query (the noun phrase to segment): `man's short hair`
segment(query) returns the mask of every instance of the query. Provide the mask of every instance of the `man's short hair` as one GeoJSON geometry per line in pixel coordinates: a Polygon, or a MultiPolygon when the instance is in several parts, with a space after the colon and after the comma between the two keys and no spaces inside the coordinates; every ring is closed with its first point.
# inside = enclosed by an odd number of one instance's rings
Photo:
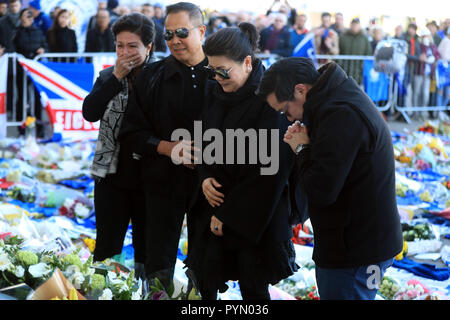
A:
{"type": "Polygon", "coordinates": [[[105,12],[109,14],[107,15],[110,16],[110,11],[108,9],[104,8],[99,8],[97,11],[97,16],[98,18],[98,14],[101,12],[105,12]]]}
{"type": "Polygon", "coordinates": [[[315,84],[320,75],[311,59],[302,57],[288,57],[280,60],[271,65],[269,69],[264,74],[256,94],[264,99],[266,99],[269,94],[274,93],[279,102],[286,101],[290,101],[294,99],[294,89],[295,85],[303,83],[313,85],[315,84]]]}
{"type": "Polygon", "coordinates": [[[411,23],[408,25],[408,29],[413,28],[415,30],[417,30],[417,25],[415,23],[411,23]]]}
{"type": "Polygon", "coordinates": [[[203,14],[200,8],[196,5],[192,3],[186,2],[179,2],[172,5],[167,6],[166,11],[166,16],[167,16],[172,13],[187,12],[189,15],[190,21],[194,24],[204,25],[204,19],[203,14]]]}
{"type": "Polygon", "coordinates": [[[8,3],[9,4],[16,3],[14,2],[18,2],[21,0],[9,0],[8,3]]]}
{"type": "Polygon", "coordinates": [[[323,12],[321,16],[321,18],[327,17],[331,17],[331,14],[328,12],[323,12]]]}

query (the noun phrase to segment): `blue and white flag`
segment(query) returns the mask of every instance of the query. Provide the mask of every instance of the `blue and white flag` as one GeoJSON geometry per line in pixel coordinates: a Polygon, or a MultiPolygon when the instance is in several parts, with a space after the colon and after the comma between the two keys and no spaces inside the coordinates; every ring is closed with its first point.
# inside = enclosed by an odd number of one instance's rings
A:
{"type": "Polygon", "coordinates": [[[316,66],[318,65],[316,57],[315,49],[314,44],[314,33],[311,32],[307,34],[306,35],[298,45],[294,48],[292,56],[295,57],[306,57],[312,59],[314,63],[316,66]]]}
{"type": "Polygon", "coordinates": [[[450,86],[450,63],[446,61],[440,60],[439,60],[437,64],[436,73],[437,87],[440,89],[446,86],[450,86]]]}
{"type": "Polygon", "coordinates": [[[389,78],[387,74],[381,72],[377,72],[374,68],[373,60],[364,60],[363,69],[363,79],[364,89],[367,94],[372,100],[374,102],[387,101],[389,97],[389,78]]]}

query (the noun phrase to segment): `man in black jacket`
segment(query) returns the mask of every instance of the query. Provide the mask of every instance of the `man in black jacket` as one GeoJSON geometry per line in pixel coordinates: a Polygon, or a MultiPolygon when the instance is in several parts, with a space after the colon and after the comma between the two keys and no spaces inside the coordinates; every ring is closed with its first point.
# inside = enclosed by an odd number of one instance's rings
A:
{"type": "MultiPolygon", "coordinates": [[[[182,2],[167,7],[167,17],[165,21],[165,36],[171,55],[163,60],[154,63],[144,69],[136,82],[137,86],[134,93],[130,98],[121,133],[122,143],[133,145],[136,153],[142,156],[142,177],[147,200],[146,225],[146,258],[145,267],[148,279],[157,278],[167,287],[171,284],[174,272],[181,229],[185,214],[191,211],[199,187],[197,173],[193,165],[175,165],[171,160],[172,150],[181,141],[172,141],[172,133],[177,129],[187,129],[193,138],[195,120],[200,120],[207,75],[203,67],[207,65],[207,60],[202,48],[202,41],[206,31],[201,10],[194,4],[182,2]]],[[[189,154],[188,145],[185,154],[189,154]]]]}
{"type": "Polygon", "coordinates": [[[12,40],[20,24],[19,16],[21,8],[21,2],[18,0],[10,0],[8,6],[9,9],[6,15],[0,18],[0,46],[5,48],[4,53],[11,53],[15,51],[15,49],[12,40]]]}
{"type": "Polygon", "coordinates": [[[285,113],[290,121],[303,120],[293,124],[285,134],[285,140],[297,154],[299,169],[298,183],[304,188],[308,199],[309,213],[314,232],[314,249],[313,258],[316,264],[316,278],[321,299],[374,299],[385,270],[392,264],[394,258],[402,249],[402,234],[396,201],[394,156],[391,136],[387,126],[376,107],[352,79],[334,62],[328,63],[317,71],[309,58],[286,58],[272,65],[265,74],[258,91],[274,109],[285,113]]]}
{"type": "Polygon", "coordinates": [[[96,27],[88,30],[86,37],[85,52],[114,52],[115,50],[114,36],[110,28],[111,17],[109,11],[106,9],[99,9],[96,18],[96,27]]]}

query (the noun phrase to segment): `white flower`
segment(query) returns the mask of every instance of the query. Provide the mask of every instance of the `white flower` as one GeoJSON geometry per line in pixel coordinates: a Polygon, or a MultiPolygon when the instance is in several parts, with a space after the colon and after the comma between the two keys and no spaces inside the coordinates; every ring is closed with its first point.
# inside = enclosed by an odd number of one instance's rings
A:
{"type": "Polygon", "coordinates": [[[30,266],[28,270],[31,275],[35,278],[39,278],[47,274],[53,270],[46,264],[44,263],[40,263],[30,266]]]}
{"type": "Polygon", "coordinates": [[[111,290],[109,288],[105,288],[107,289],[104,289],[102,295],[97,299],[100,300],[112,300],[113,295],[111,290]]]}
{"type": "Polygon", "coordinates": [[[24,268],[22,266],[18,266],[15,271],[15,273],[14,273],[17,278],[20,278],[24,276],[24,272],[25,272],[24,268]]]}
{"type": "Polygon", "coordinates": [[[112,271],[108,271],[107,275],[110,280],[113,280],[117,278],[117,274],[116,273],[112,271]]]}
{"type": "Polygon", "coordinates": [[[93,268],[88,268],[88,270],[83,274],[86,276],[90,276],[94,274],[95,274],[95,269],[93,268]]]}
{"type": "Polygon", "coordinates": [[[139,291],[135,291],[137,292],[133,292],[131,298],[131,300],[141,300],[141,295],[139,291]]]}
{"type": "Polygon", "coordinates": [[[80,268],[78,266],[74,265],[71,265],[67,267],[65,271],[65,274],[69,277],[75,273],[80,272],[80,268]]]}
{"type": "Polygon", "coordinates": [[[85,279],[82,273],[80,272],[75,272],[68,280],[72,283],[77,290],[81,288],[81,286],[85,279]]]}
{"type": "Polygon", "coordinates": [[[63,206],[69,209],[73,206],[75,202],[74,200],[70,198],[66,198],[66,199],[63,204],[63,206]]]}
{"type": "Polygon", "coordinates": [[[89,215],[90,211],[88,208],[81,203],[77,203],[74,209],[75,213],[76,216],[82,219],[86,218],[89,215]]]}
{"type": "Polygon", "coordinates": [[[7,254],[5,253],[0,253],[0,271],[4,271],[9,269],[12,265],[10,260],[9,259],[7,254]]]}
{"type": "Polygon", "coordinates": [[[120,286],[119,293],[121,293],[127,291],[129,291],[129,289],[128,285],[124,282],[121,287],[120,286]]]}

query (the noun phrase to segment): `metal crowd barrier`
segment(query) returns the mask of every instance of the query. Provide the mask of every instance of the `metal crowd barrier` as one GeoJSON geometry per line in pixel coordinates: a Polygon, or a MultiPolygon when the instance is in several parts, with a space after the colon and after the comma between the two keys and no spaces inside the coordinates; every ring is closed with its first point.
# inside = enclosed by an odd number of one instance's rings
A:
{"type": "MultiPolygon", "coordinates": [[[[450,106],[438,106],[440,105],[432,106],[399,106],[397,100],[399,93],[398,85],[394,74],[389,74],[389,83],[388,100],[386,106],[378,106],[378,109],[383,112],[389,110],[398,112],[402,115],[406,122],[411,123],[410,113],[428,111],[446,111],[450,110],[450,106]]],[[[316,57],[319,61],[323,60],[328,61],[333,60],[342,66],[351,77],[355,70],[358,66],[357,62],[363,63],[364,60],[374,60],[373,56],[338,55],[337,55],[317,55],[316,57]]],[[[361,73],[360,78],[361,81],[363,76],[361,73]]],[[[356,81],[360,84],[362,82],[356,81]]]]}
{"type": "Polygon", "coordinates": [[[25,88],[22,92],[22,106],[21,104],[23,119],[17,119],[17,111],[20,111],[15,107],[17,106],[18,96],[17,77],[18,79],[17,71],[18,53],[10,53],[4,55],[8,57],[8,63],[7,88],[5,98],[7,119],[6,126],[9,127],[20,126],[25,121],[26,117],[26,111],[28,103],[28,98],[32,96],[29,92],[27,84],[27,77],[24,72],[21,81],[22,88],[25,88]],[[12,84],[12,98],[8,97],[11,93],[8,89],[8,85],[12,84]],[[12,105],[7,102],[11,101],[12,105]]]}

